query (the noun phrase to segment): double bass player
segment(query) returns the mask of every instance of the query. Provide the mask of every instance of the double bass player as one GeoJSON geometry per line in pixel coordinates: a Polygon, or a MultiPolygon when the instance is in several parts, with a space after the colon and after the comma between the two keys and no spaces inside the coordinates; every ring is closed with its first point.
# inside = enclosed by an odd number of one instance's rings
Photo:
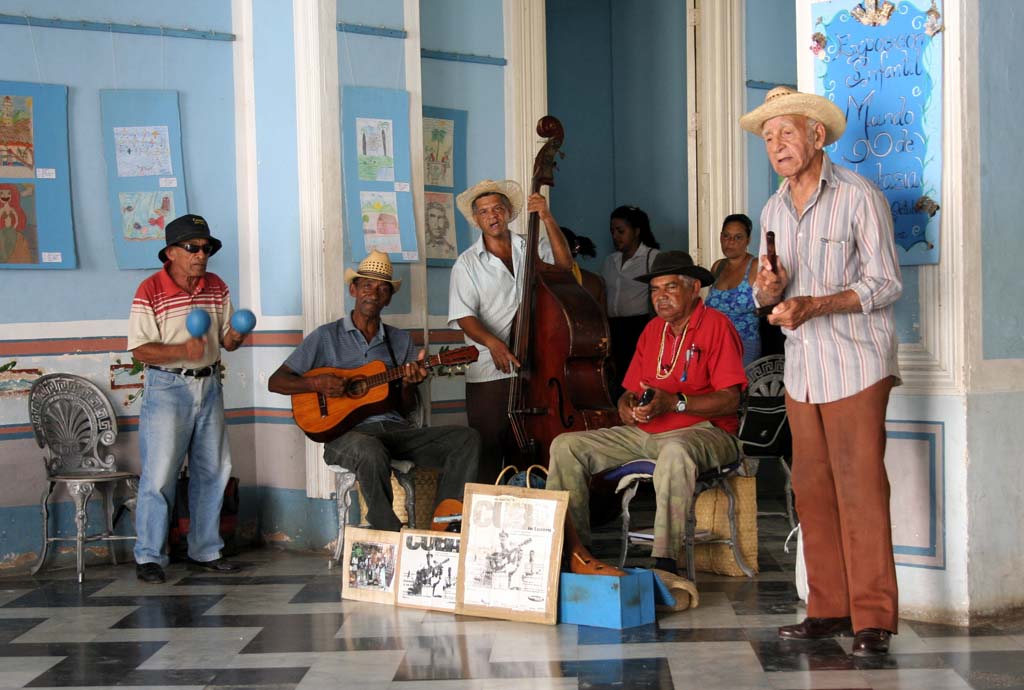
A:
{"type": "MultiPolygon", "coordinates": [[[[520,365],[509,346],[514,320],[523,296],[523,281],[527,259],[527,244],[523,237],[510,231],[509,223],[518,217],[524,206],[524,195],[520,185],[511,180],[483,180],[458,196],[457,205],[469,223],[482,231],[479,240],[459,256],[452,270],[449,300],[449,327],[463,329],[467,343],[480,348],[479,360],[469,366],[466,376],[467,417],[470,426],[479,432],[484,442],[479,471],[479,482],[493,483],[506,460],[517,452],[517,444],[511,432],[507,408],[511,380],[520,365]]],[[[527,212],[537,213],[546,230],[538,245],[538,255],[542,261],[571,272],[573,262],[571,251],[543,196],[535,192],[526,202],[527,212]]]]}

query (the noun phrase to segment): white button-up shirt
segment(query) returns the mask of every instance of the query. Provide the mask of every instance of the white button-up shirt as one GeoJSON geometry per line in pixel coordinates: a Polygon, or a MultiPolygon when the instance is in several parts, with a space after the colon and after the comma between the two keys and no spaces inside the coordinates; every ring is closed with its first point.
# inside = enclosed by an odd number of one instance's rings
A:
{"type": "Polygon", "coordinates": [[[852,289],[859,297],[862,310],[857,313],[835,313],[811,319],[793,330],[783,329],[786,339],[785,383],[788,394],[797,401],[817,404],[831,402],[853,395],[886,377],[899,376],[893,306],[902,291],[901,274],[895,251],[893,223],[889,205],[881,191],[864,177],[841,166],[835,166],[825,154],[817,190],[812,195],[799,219],[794,208],[787,179],[769,200],[761,213],[761,247],[766,247],[765,231],[775,231],[778,259],[790,276],[783,298],[802,296],[826,296],[852,289]]]}
{"type": "Polygon", "coordinates": [[[649,272],[651,263],[660,251],[641,244],[630,258],[623,263],[621,252],[616,252],[608,256],[602,265],[601,274],[605,282],[607,295],[608,316],[615,317],[647,315],[650,305],[648,285],[634,279],[649,272]]]}
{"type": "MultiPolygon", "coordinates": [[[[467,250],[459,256],[451,271],[449,302],[449,328],[459,328],[457,320],[469,316],[476,316],[490,332],[508,345],[513,320],[520,304],[523,288],[522,284],[526,258],[526,239],[520,235],[511,233],[514,277],[503,262],[485,248],[482,236],[467,250]]],[[[512,377],[496,369],[488,347],[474,341],[466,335],[466,344],[477,346],[480,351],[479,360],[469,365],[465,380],[472,383],[496,380],[512,377]]],[[[553,255],[545,232],[542,228],[538,244],[538,254],[543,261],[553,264],[553,255]]]]}

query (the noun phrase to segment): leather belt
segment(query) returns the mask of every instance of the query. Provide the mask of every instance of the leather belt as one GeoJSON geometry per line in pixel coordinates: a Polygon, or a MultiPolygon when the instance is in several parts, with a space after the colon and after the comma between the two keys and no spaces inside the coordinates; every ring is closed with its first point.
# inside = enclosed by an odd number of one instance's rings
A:
{"type": "Polygon", "coordinates": [[[173,368],[168,368],[152,365],[147,365],[147,368],[171,374],[187,376],[199,378],[210,376],[217,372],[220,365],[219,361],[211,365],[197,369],[173,368]]]}

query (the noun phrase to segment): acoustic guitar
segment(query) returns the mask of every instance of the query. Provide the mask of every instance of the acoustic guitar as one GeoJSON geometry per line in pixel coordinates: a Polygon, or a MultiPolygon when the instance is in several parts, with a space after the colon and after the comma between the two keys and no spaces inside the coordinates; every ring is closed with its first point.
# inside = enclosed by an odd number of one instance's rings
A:
{"type": "MultiPolygon", "coordinates": [[[[305,373],[304,377],[332,374],[345,380],[345,392],[342,396],[331,397],[315,392],[298,393],[291,396],[292,410],[295,422],[313,441],[327,442],[338,437],[369,416],[386,412],[395,406],[389,399],[390,383],[403,377],[403,367],[387,368],[383,361],[375,361],[354,369],[324,367],[313,369],[305,373]]],[[[428,357],[423,363],[428,369],[439,366],[456,366],[470,363],[478,360],[479,352],[476,347],[467,346],[428,357]]]]}

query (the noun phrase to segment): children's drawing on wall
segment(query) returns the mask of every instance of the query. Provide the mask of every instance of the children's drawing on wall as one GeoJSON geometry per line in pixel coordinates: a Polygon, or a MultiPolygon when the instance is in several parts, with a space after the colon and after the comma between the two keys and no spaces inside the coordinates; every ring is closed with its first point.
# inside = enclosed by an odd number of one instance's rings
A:
{"type": "Polygon", "coordinates": [[[356,118],[356,126],[358,157],[358,175],[360,180],[377,181],[395,181],[393,134],[394,129],[392,120],[388,119],[366,118],[356,118]]]}
{"type": "Polygon", "coordinates": [[[0,101],[0,178],[34,178],[34,158],[32,96],[4,95],[0,101]]]}
{"type": "Polygon", "coordinates": [[[34,368],[28,369],[14,369],[17,364],[15,359],[0,365],[0,397],[11,397],[23,395],[27,395],[34,381],[42,376],[42,370],[34,368]]]}
{"type": "Polygon", "coordinates": [[[423,117],[423,126],[425,185],[431,186],[454,187],[453,162],[454,158],[453,151],[455,135],[455,120],[423,117]]]}
{"type": "Polygon", "coordinates": [[[172,175],[171,152],[168,129],[166,125],[151,126],[114,127],[116,164],[118,177],[134,177],[164,175],[172,175]]]}
{"type": "Polygon", "coordinates": [[[35,185],[28,183],[0,183],[0,264],[39,264],[36,205],[35,201],[35,185]]]}
{"type": "Polygon", "coordinates": [[[144,240],[163,239],[165,225],[168,220],[177,217],[174,206],[173,194],[168,191],[163,192],[119,192],[123,237],[127,240],[144,240]]]}
{"type": "Polygon", "coordinates": [[[454,204],[454,196],[449,193],[434,192],[426,191],[425,196],[425,241],[427,258],[457,259],[458,254],[456,243],[454,204]]]}
{"type": "Polygon", "coordinates": [[[367,253],[375,249],[386,253],[401,251],[401,242],[398,218],[397,203],[395,192],[376,192],[360,191],[360,198],[361,214],[364,238],[364,243],[367,253]]]}

